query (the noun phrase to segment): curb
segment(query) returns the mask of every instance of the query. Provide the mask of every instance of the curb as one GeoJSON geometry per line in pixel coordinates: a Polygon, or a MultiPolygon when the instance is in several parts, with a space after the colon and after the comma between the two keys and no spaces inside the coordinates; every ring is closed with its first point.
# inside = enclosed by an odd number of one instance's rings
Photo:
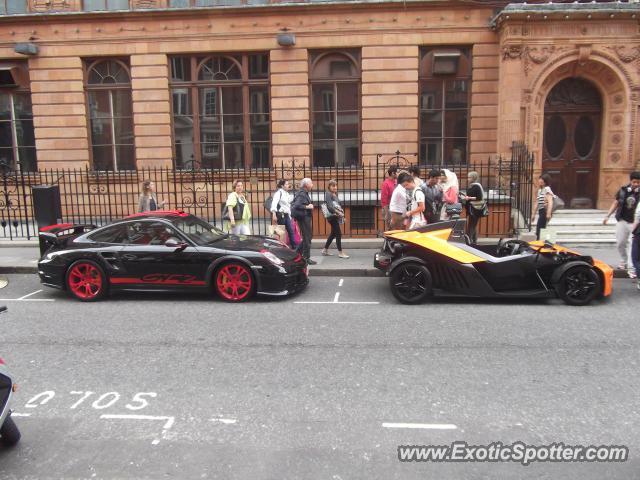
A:
{"type": "MultiPolygon", "coordinates": [[[[340,269],[318,268],[309,268],[309,276],[340,277],[385,277],[384,273],[374,268],[346,268],[340,269]]],[[[34,274],[38,272],[37,267],[33,266],[0,266],[0,274],[34,274]]],[[[628,278],[628,273],[624,270],[615,269],[614,272],[614,278],[628,278]]]]}

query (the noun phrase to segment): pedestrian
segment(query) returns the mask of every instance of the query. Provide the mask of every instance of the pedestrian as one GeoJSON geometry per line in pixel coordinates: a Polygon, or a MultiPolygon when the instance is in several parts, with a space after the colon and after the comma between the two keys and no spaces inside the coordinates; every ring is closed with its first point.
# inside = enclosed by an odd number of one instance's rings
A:
{"type": "Polygon", "coordinates": [[[479,177],[478,173],[474,171],[468,172],[468,188],[464,197],[467,214],[467,219],[468,235],[472,244],[477,244],[477,226],[481,218],[485,215],[487,204],[484,191],[482,185],[478,182],[479,177]]]}
{"type": "Polygon", "coordinates": [[[381,187],[381,198],[382,218],[385,232],[391,228],[391,213],[389,207],[392,195],[397,183],[396,181],[398,168],[397,165],[391,165],[387,170],[387,178],[385,178],[381,187]]]}
{"type": "Polygon", "coordinates": [[[139,197],[138,208],[138,212],[156,211],[165,207],[166,203],[164,200],[159,203],[155,192],[155,185],[153,181],[148,179],[143,182],[142,187],[142,191],[139,197]]]}
{"type": "Polygon", "coordinates": [[[421,188],[417,187],[413,176],[407,173],[399,176],[398,181],[406,190],[411,201],[409,208],[404,214],[404,216],[408,221],[408,229],[412,229],[422,227],[427,224],[424,214],[425,206],[425,196],[421,188]]]}
{"type": "Polygon", "coordinates": [[[420,188],[423,183],[424,183],[422,179],[420,177],[420,169],[418,165],[411,165],[408,170],[409,172],[412,176],[414,180],[415,187],[416,187],[420,188]]]}
{"type": "Polygon", "coordinates": [[[439,170],[432,170],[428,173],[427,180],[420,186],[425,196],[425,209],[424,213],[427,223],[430,224],[440,221],[440,214],[443,203],[443,193],[439,184],[441,173],[439,170]]]}
{"type": "Polygon", "coordinates": [[[532,213],[531,222],[533,224],[537,212],[538,218],[536,228],[536,239],[540,240],[541,229],[545,229],[552,216],[554,199],[555,197],[550,187],[551,178],[548,174],[544,174],[539,177],[538,182],[537,200],[532,213]]]}
{"type": "Polygon", "coordinates": [[[631,261],[630,257],[629,240],[631,235],[634,215],[640,195],[640,171],[635,171],[630,174],[630,183],[621,187],[618,191],[614,200],[603,222],[606,225],[611,215],[615,212],[616,223],[616,242],[621,261],[618,268],[624,270],[628,268],[628,273],[630,278],[637,278],[637,272],[631,261]]]}
{"type": "Polygon", "coordinates": [[[297,221],[302,238],[300,243],[297,248],[298,252],[304,257],[309,265],[314,265],[318,263],[310,258],[311,245],[313,233],[312,226],[312,219],[314,206],[311,200],[310,193],[313,188],[313,181],[309,178],[303,178],[300,183],[300,189],[296,193],[291,208],[293,218],[297,221]]]}
{"type": "MultiPolygon", "coordinates": [[[[390,230],[399,230],[405,228],[404,221],[405,219],[404,215],[407,210],[408,202],[410,203],[411,199],[407,196],[407,192],[404,186],[398,181],[397,185],[394,190],[391,197],[389,209],[391,216],[390,230]]],[[[407,171],[398,171],[398,180],[402,174],[411,176],[407,171]]]]}
{"type": "Polygon", "coordinates": [[[344,211],[340,204],[337,183],[335,180],[330,180],[327,184],[327,191],[325,194],[325,200],[322,209],[325,216],[331,227],[331,234],[326,240],[322,255],[326,256],[330,256],[329,249],[332,242],[335,239],[338,252],[338,257],[346,259],[350,257],[342,250],[342,244],[341,242],[342,234],[340,225],[344,223],[344,211]]]}
{"type": "Polygon", "coordinates": [[[459,198],[459,184],[457,176],[453,171],[444,168],[441,172],[441,186],[443,194],[443,199],[444,205],[441,214],[441,219],[448,220],[456,216],[459,216],[461,209],[459,198]]]}
{"type": "MultiPolygon", "coordinates": [[[[634,222],[632,230],[632,250],[631,254],[632,258],[632,262],[636,273],[640,272],[640,202],[638,202],[635,211],[634,218],[634,222]]],[[[637,280],[637,287],[640,291],[640,277],[637,280]]]]}
{"type": "Polygon", "coordinates": [[[233,183],[233,191],[229,194],[225,204],[228,214],[228,218],[226,230],[236,235],[251,235],[250,223],[251,217],[251,209],[244,192],[244,182],[241,180],[235,180],[233,183]]]}
{"type": "Polygon", "coordinates": [[[297,246],[295,239],[295,235],[291,215],[291,206],[292,196],[290,192],[292,185],[288,180],[280,179],[277,183],[277,190],[273,195],[270,209],[272,216],[272,225],[284,225],[287,232],[290,247],[295,250],[297,246]]]}

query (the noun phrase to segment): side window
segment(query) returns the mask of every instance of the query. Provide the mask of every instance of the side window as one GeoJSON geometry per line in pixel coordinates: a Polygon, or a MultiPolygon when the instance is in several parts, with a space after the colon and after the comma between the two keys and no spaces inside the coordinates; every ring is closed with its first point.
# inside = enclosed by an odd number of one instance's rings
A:
{"type": "Polygon", "coordinates": [[[121,244],[126,243],[126,234],[125,229],[123,225],[117,225],[105,228],[99,231],[94,233],[87,238],[95,242],[115,244],[121,244]]]}
{"type": "Polygon", "coordinates": [[[135,222],[127,224],[127,233],[129,240],[129,244],[136,245],[163,245],[168,239],[173,238],[179,241],[180,235],[171,227],[162,222],[135,222]]]}

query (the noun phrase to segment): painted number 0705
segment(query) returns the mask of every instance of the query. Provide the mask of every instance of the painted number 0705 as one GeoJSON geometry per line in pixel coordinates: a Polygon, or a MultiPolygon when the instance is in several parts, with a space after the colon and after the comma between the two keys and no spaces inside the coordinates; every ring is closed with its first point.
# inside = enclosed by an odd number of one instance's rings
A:
{"type": "MultiPolygon", "coordinates": [[[[70,405],[69,409],[76,409],[82,405],[90,405],[92,409],[103,410],[112,407],[121,401],[121,394],[114,391],[101,394],[91,391],[72,391],[68,394],[73,396],[75,401],[70,405]]],[[[138,392],[130,399],[126,400],[125,408],[131,411],[139,411],[149,406],[149,400],[157,397],[157,392],[138,392]]],[[[56,392],[52,391],[44,391],[32,397],[25,405],[26,408],[36,408],[49,403],[56,396],[56,392]]]]}

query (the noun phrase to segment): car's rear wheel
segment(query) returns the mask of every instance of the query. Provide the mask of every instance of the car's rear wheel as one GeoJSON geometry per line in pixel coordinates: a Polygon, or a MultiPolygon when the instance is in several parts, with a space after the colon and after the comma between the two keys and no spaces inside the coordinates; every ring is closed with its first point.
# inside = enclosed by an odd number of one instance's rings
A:
{"type": "Polygon", "coordinates": [[[6,446],[10,447],[15,445],[20,441],[21,435],[19,430],[12,418],[9,415],[5,420],[3,424],[0,428],[0,441],[6,446]]]}
{"type": "Polygon", "coordinates": [[[562,276],[556,286],[556,290],[559,297],[567,304],[577,306],[587,305],[597,297],[601,293],[602,289],[601,281],[596,271],[592,268],[585,265],[578,265],[568,269],[562,276]]]}
{"type": "Polygon", "coordinates": [[[430,272],[425,266],[415,262],[409,262],[400,265],[393,270],[390,277],[390,284],[393,295],[401,302],[405,304],[417,304],[423,302],[432,292],[432,278],[430,272]]]}
{"type": "Polygon", "coordinates": [[[214,282],[216,291],[221,298],[230,302],[240,302],[248,299],[253,295],[255,288],[255,282],[249,267],[241,263],[231,262],[223,265],[217,270],[214,276],[214,282]]]}
{"type": "Polygon", "coordinates": [[[67,271],[66,280],[67,289],[71,295],[80,300],[86,302],[99,300],[105,295],[108,287],[106,275],[101,267],[93,261],[87,260],[79,260],[71,265],[67,271]]]}

